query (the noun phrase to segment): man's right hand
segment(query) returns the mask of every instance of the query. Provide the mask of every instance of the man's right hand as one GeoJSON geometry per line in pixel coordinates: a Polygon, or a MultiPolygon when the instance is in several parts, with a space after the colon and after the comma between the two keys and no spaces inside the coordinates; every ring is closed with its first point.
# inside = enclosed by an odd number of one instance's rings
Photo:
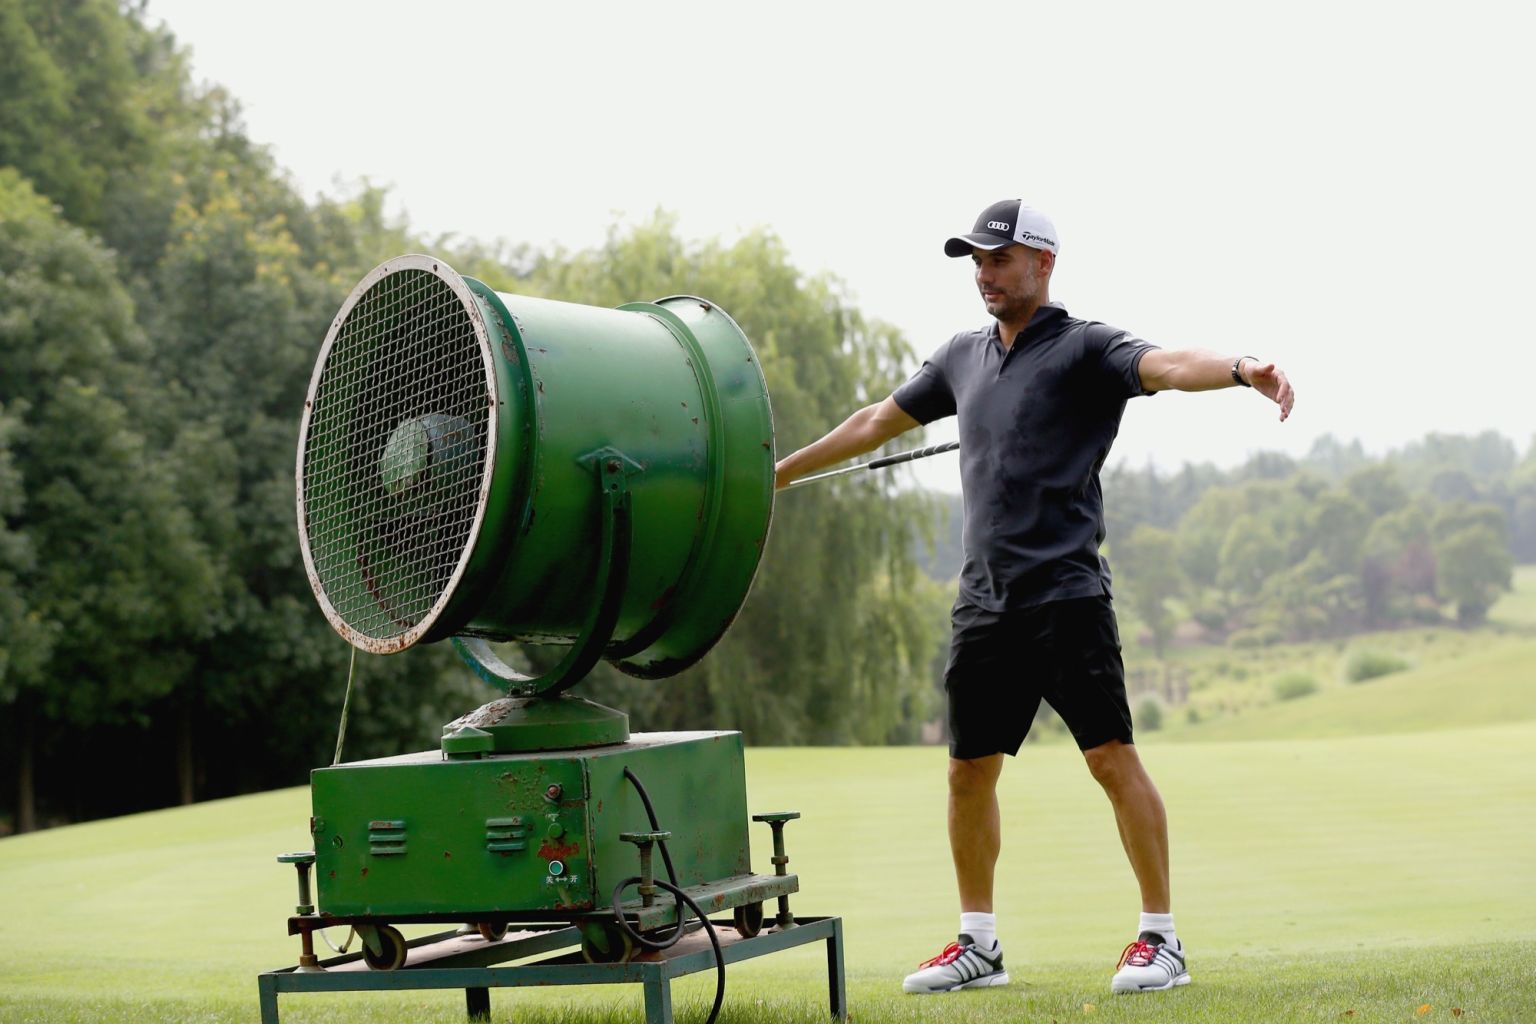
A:
{"type": "Polygon", "coordinates": [[[889,397],[882,401],[860,409],[820,439],[781,460],[775,467],[775,488],[780,490],[796,479],[874,450],[902,433],[919,426],[919,422],[906,413],[889,397]]]}

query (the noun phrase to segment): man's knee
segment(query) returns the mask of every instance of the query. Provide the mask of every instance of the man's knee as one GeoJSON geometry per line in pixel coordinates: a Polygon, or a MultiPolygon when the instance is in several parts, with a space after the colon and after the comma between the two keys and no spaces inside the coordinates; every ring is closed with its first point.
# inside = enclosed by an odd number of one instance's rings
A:
{"type": "Polygon", "coordinates": [[[961,759],[951,758],[949,762],[948,780],[950,793],[954,796],[962,798],[987,795],[994,791],[1000,773],[1003,755],[999,754],[975,759],[961,759]]]}
{"type": "Polygon", "coordinates": [[[1140,778],[1142,770],[1134,746],[1115,740],[1082,751],[1089,770],[1097,782],[1108,791],[1113,792],[1140,778]]]}

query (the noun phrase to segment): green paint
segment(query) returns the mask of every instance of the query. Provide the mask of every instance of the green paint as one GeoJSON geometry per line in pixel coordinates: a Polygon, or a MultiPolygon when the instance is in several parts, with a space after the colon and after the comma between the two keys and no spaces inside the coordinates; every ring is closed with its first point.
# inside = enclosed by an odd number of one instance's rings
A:
{"type": "Polygon", "coordinates": [[[607,659],[636,676],[671,676],[701,658],[722,636],[745,599],[760,559],[773,504],[773,425],[764,378],[748,340],[731,318],[708,301],[683,296],[605,309],[496,292],[429,257],[401,257],[372,271],[346,301],[318,364],[299,467],[300,524],[318,593],[334,607],[333,624],[352,641],[382,653],[453,636],[569,644],[584,635],[602,569],[598,543],[603,514],[591,458],[606,451],[620,464],[633,507],[633,538],[613,633],[601,639],[607,659]],[[431,335],[419,358],[413,339],[431,335]]]}
{"type": "Polygon", "coordinates": [[[740,733],[681,733],[638,736],[631,742],[583,751],[501,754],[446,760],[436,751],[318,769],[312,775],[318,911],[338,916],[368,914],[384,919],[443,913],[505,913],[510,919],[543,920],[608,907],[613,886],[639,869],[637,850],[621,841],[620,833],[650,829],[641,802],[623,773],[627,766],[646,785],[662,826],[674,834],[668,846],[681,885],[689,886],[749,874],[745,776],[740,733]]]}

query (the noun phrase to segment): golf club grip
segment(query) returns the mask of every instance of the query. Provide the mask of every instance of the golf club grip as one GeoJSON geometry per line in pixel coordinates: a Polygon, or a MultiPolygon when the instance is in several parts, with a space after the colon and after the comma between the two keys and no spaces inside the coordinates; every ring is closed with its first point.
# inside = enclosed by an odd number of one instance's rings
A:
{"type": "Polygon", "coordinates": [[[882,468],[959,449],[959,441],[954,441],[931,446],[873,460],[865,464],[865,468],[870,469],[882,468]]]}

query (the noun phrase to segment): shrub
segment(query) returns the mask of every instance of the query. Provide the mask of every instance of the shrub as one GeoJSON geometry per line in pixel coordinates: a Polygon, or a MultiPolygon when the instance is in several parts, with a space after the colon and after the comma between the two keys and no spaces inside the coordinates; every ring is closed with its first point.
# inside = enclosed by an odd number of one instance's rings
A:
{"type": "Polygon", "coordinates": [[[1134,713],[1135,727],[1140,731],[1149,732],[1157,731],[1161,728],[1163,719],[1163,711],[1161,703],[1154,697],[1149,696],[1142,699],[1138,704],[1134,713]]]}
{"type": "Polygon", "coordinates": [[[1234,648],[1252,648],[1268,646],[1281,642],[1284,638],[1280,630],[1275,626],[1266,624],[1237,630],[1230,635],[1227,641],[1228,645],[1234,648]]]}
{"type": "Polygon", "coordinates": [[[1190,705],[1186,712],[1186,720],[1190,725],[1197,724],[1201,721],[1201,715],[1196,707],[1190,705]]]}
{"type": "Polygon", "coordinates": [[[1315,693],[1318,689],[1318,683],[1312,675],[1302,672],[1289,672],[1276,679],[1273,685],[1273,691],[1279,700],[1291,700],[1315,693]]]}
{"type": "Polygon", "coordinates": [[[1357,683],[1405,670],[1409,667],[1407,661],[1397,655],[1382,651],[1369,649],[1360,649],[1355,651],[1348,657],[1345,667],[1345,678],[1352,683],[1357,683]]]}

